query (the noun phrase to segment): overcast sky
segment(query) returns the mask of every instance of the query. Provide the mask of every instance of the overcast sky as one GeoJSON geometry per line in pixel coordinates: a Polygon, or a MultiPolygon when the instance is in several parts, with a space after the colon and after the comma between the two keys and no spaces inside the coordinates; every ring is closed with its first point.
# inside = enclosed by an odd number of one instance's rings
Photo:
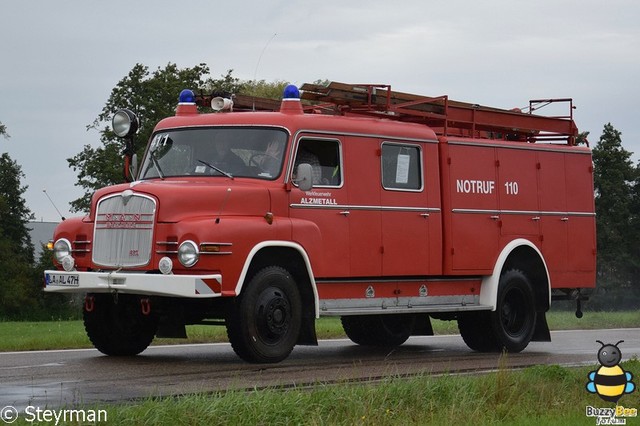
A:
{"type": "Polygon", "coordinates": [[[59,217],[43,192],[44,187],[64,215],[69,217],[69,202],[83,194],[75,184],[78,175],[68,168],[66,159],[80,152],[85,144],[99,146],[99,132],[86,130],[103,108],[112,89],[138,62],[153,70],[170,62],[186,68],[205,62],[217,78],[231,68],[240,79],[284,80],[296,84],[322,79],[353,83],[391,84],[393,90],[432,96],[448,94],[451,99],[504,108],[527,106],[530,98],[572,97],[576,106],[575,119],[580,130],[589,132],[592,147],[608,121],[622,133],[623,146],[634,153],[634,162],[640,158],[639,102],[640,98],[640,2],[634,0],[591,1],[538,0],[534,1],[501,0],[321,1],[176,1],[2,0],[0,7],[0,121],[6,126],[11,139],[0,139],[0,153],[8,152],[26,174],[26,202],[38,220],[56,221],[59,217]]]}

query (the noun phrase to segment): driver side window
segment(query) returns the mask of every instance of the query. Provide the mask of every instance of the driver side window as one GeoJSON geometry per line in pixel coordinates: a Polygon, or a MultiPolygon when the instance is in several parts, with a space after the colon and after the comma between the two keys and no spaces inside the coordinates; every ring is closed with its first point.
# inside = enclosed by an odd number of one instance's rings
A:
{"type": "Polygon", "coordinates": [[[312,165],[313,186],[323,186],[338,187],[342,185],[342,180],[341,153],[339,141],[335,140],[313,139],[301,139],[298,145],[294,167],[294,171],[299,164],[306,163],[312,165]]]}

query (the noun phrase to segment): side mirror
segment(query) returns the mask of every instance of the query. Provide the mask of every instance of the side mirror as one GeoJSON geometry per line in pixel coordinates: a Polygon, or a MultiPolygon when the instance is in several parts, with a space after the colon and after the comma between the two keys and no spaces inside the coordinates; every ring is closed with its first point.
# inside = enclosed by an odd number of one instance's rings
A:
{"type": "Polygon", "coordinates": [[[138,160],[137,155],[138,154],[134,153],[131,158],[131,161],[129,165],[129,175],[131,176],[132,180],[136,180],[138,173],[138,160]]]}
{"type": "Polygon", "coordinates": [[[306,192],[310,190],[313,186],[313,179],[312,166],[307,163],[299,164],[296,170],[296,176],[293,182],[297,185],[299,189],[306,192]]]}

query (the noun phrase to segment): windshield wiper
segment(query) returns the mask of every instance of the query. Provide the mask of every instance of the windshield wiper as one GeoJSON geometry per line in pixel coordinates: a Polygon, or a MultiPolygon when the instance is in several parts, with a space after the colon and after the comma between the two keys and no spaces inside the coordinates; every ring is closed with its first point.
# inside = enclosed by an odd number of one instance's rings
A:
{"type": "Polygon", "coordinates": [[[157,171],[159,176],[163,181],[165,178],[160,166],[156,158],[154,153],[151,153],[150,155],[151,163],[153,164],[157,171]]]}
{"type": "Polygon", "coordinates": [[[197,161],[210,168],[218,172],[231,179],[234,179],[234,177],[229,173],[225,171],[224,171],[217,167],[209,163],[199,159],[197,159],[197,161]]]}

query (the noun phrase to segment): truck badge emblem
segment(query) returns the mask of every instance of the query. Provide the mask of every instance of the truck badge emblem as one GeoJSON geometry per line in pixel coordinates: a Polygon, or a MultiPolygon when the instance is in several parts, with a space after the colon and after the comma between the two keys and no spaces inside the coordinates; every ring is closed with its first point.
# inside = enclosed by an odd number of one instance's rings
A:
{"type": "Polygon", "coordinates": [[[129,189],[127,189],[121,193],[121,196],[123,200],[123,204],[126,205],[132,196],[133,195],[133,191],[129,189]]]}

